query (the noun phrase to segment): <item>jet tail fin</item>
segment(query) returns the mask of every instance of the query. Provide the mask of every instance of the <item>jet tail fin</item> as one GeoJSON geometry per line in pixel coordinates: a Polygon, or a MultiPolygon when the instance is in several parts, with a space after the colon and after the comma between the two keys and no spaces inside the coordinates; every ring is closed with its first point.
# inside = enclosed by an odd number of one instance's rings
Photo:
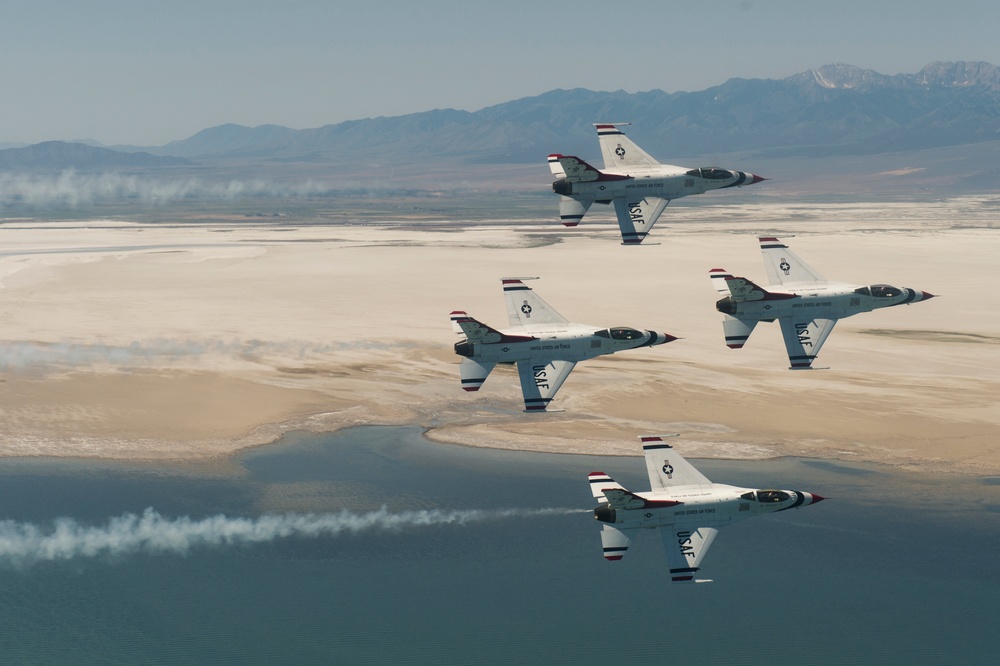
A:
{"type": "Polygon", "coordinates": [[[659,162],[638,146],[617,128],[631,124],[629,123],[595,123],[604,162],[605,169],[617,169],[622,170],[639,167],[652,167],[659,166],[659,162]]]}

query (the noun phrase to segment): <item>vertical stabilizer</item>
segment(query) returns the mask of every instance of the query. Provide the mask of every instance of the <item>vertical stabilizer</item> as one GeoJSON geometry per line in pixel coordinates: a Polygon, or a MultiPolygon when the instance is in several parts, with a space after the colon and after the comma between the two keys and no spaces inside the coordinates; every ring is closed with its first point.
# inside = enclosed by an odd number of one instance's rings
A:
{"type": "Polygon", "coordinates": [[[595,123],[604,162],[604,170],[626,171],[630,168],[639,167],[652,167],[659,166],[659,162],[640,148],[618,128],[631,123],[595,123]]]}

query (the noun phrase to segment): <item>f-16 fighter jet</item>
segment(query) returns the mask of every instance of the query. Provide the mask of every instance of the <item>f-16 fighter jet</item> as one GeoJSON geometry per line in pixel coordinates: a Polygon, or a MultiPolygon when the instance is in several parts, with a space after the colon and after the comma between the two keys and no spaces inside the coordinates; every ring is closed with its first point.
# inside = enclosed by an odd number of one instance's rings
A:
{"type": "Polygon", "coordinates": [[[594,472],[588,475],[592,493],[599,503],[594,510],[595,519],[603,523],[601,535],[604,557],[612,562],[622,559],[639,529],[660,528],[672,579],[676,583],[712,582],[695,577],[720,528],[747,518],[817,503],[825,499],[818,494],[800,491],[746,488],[711,482],[663,440],[663,436],[641,436],[651,490],[647,493],[635,493],[627,490],[603,472],[594,472]]]}
{"type": "Polygon", "coordinates": [[[466,336],[454,346],[455,352],[463,358],[460,367],[462,389],[477,392],[497,363],[517,364],[526,412],[544,411],[574,367],[580,361],[623,350],[658,345],[675,340],[671,335],[625,327],[601,328],[584,324],[570,323],[525,285],[519,278],[504,278],[502,283],[510,325],[510,329],[496,330],[459,311],[451,312],[452,326],[456,333],[466,336]]]}
{"type": "Polygon", "coordinates": [[[593,203],[614,204],[624,244],[629,245],[641,243],[671,200],[712,190],[754,184],[767,179],[753,174],[716,167],[690,168],[659,163],[624,135],[618,128],[629,123],[595,123],[604,161],[604,170],[599,170],[578,157],[559,154],[548,155],[550,170],[558,178],[551,187],[560,197],[560,221],[567,226],[576,226],[593,203]]]}
{"type": "Polygon", "coordinates": [[[935,296],[927,292],[881,284],[862,286],[827,281],[775,237],[758,238],[770,284],[768,288],[761,287],[746,278],[735,277],[719,267],[710,271],[713,287],[725,297],[716,302],[716,309],[726,315],[723,323],[726,345],[737,350],[743,347],[758,322],[779,321],[790,364],[790,369],[809,369],[838,319],[881,308],[927,300],[935,296]]]}

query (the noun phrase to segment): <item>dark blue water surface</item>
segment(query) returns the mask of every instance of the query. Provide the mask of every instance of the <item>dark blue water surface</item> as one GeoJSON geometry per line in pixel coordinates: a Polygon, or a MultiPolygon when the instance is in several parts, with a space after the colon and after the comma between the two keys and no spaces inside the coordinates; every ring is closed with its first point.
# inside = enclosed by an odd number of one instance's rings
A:
{"type": "Polygon", "coordinates": [[[882,468],[800,460],[755,463],[699,461],[699,468],[715,481],[755,487],[779,487],[813,491],[831,498],[822,504],[749,521],[722,530],[701,571],[715,583],[689,586],[671,585],[658,535],[645,532],[622,562],[603,560],[586,473],[601,469],[637,491],[649,488],[641,458],[550,455],[474,449],[430,443],[414,428],[361,428],[330,435],[293,434],[275,445],[251,451],[219,469],[36,460],[0,460],[0,501],[4,518],[49,527],[58,516],[97,526],[115,516],[152,507],[166,517],[350,511],[578,507],[577,513],[316,538],[291,537],[256,545],[198,547],[186,554],[125,554],[16,565],[0,560],[0,663],[7,664],[314,664],[605,664],[610,663],[997,664],[996,626],[1000,617],[1000,487],[997,480],[895,472],[882,468]]]}

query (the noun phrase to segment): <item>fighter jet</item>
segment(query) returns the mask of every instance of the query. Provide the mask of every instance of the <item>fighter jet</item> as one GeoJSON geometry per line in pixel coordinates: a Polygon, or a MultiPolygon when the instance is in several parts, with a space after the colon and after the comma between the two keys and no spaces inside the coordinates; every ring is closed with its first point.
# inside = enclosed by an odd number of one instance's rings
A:
{"type": "Polygon", "coordinates": [[[713,286],[724,297],[716,302],[716,309],[726,315],[723,324],[726,345],[734,349],[742,349],[758,322],[779,321],[790,364],[792,370],[809,369],[838,319],[877,309],[927,300],[935,296],[924,291],[881,284],[863,286],[827,281],[776,238],[762,236],[759,240],[770,285],[766,289],[743,277],[735,277],[723,269],[711,269],[710,276],[713,286]]]}
{"type": "Polygon", "coordinates": [[[602,328],[583,324],[570,323],[529,288],[522,280],[537,278],[503,278],[502,283],[511,328],[500,331],[483,324],[462,311],[453,311],[451,317],[453,331],[465,337],[454,346],[456,354],[464,357],[460,365],[461,387],[467,391],[478,391],[497,363],[517,364],[526,412],[543,412],[575,366],[580,361],[623,350],[659,345],[675,340],[675,336],[627,327],[602,328]]]}
{"type": "Polygon", "coordinates": [[[746,488],[711,482],[658,435],[641,437],[651,489],[648,493],[632,493],[601,471],[588,474],[592,493],[599,503],[594,512],[595,519],[603,523],[601,535],[604,557],[611,561],[621,560],[639,529],[660,528],[672,580],[676,583],[700,583],[712,581],[695,577],[720,528],[744,519],[817,503],[826,498],[817,494],[802,491],[746,488]]]}
{"type": "Polygon", "coordinates": [[[599,170],[578,157],[559,154],[548,155],[550,169],[557,179],[552,185],[553,191],[560,195],[560,221],[567,226],[577,226],[593,203],[614,204],[624,245],[633,245],[641,243],[671,200],[712,190],[754,184],[767,179],[753,174],[716,167],[690,168],[659,163],[622,133],[618,128],[631,123],[595,123],[604,161],[604,170],[599,170]]]}

